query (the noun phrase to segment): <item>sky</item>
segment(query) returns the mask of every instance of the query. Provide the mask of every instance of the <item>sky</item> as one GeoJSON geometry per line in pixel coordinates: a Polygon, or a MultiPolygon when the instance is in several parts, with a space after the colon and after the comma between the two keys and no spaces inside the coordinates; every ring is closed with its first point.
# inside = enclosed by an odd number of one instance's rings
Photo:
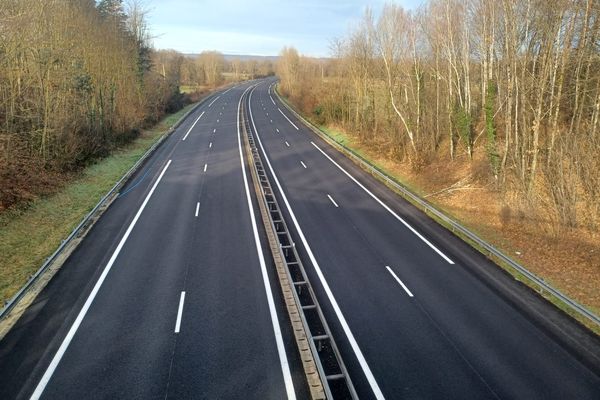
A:
{"type": "MultiPolygon", "coordinates": [[[[361,18],[366,8],[371,7],[376,14],[383,6],[386,0],[367,1],[351,0],[296,0],[146,0],[145,4],[149,10],[148,23],[153,39],[154,47],[158,49],[172,49],[185,53],[199,53],[206,50],[215,50],[228,54],[277,55],[284,46],[294,46],[302,54],[315,57],[330,57],[330,45],[333,39],[343,37],[361,18]]],[[[395,2],[407,9],[416,9],[425,0],[396,0],[395,2]]]]}

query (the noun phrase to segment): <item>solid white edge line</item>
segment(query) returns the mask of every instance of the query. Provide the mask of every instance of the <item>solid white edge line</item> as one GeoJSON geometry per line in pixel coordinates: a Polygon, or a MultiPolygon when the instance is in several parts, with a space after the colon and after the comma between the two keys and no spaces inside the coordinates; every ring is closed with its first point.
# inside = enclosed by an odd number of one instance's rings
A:
{"type": "Polygon", "coordinates": [[[198,217],[199,213],[200,202],[197,202],[195,213],[195,217],[198,217]]]}
{"type": "Polygon", "coordinates": [[[306,164],[302,161],[300,161],[301,164],[306,170],[307,168],[306,164]]]}
{"type": "Polygon", "coordinates": [[[430,242],[415,229],[396,213],[388,206],[381,200],[370,191],[335,161],[317,145],[311,141],[311,144],[318,150],[362,189],[370,196],[375,200],[393,216],[410,230],[425,243],[449,263],[454,265],[454,262],[441,251],[430,242]]]}
{"type": "Polygon", "coordinates": [[[210,108],[212,105],[214,103],[222,96],[220,95],[216,97],[208,106],[210,108]]]}
{"type": "Polygon", "coordinates": [[[242,95],[238,104],[237,123],[238,143],[241,167],[246,195],[248,208],[251,220],[255,244],[265,288],[272,323],[280,362],[285,384],[287,396],[289,400],[295,400],[296,396],[291,375],[281,331],[277,314],[275,307],[273,296],[265,261],[260,238],[258,232],[256,220],[252,204],[242,149],[241,139],[240,124],[239,118],[242,98],[245,93],[253,87],[250,85],[242,95]]]}
{"type": "Polygon", "coordinates": [[[180,331],[181,322],[183,309],[185,298],[185,291],[182,291],[181,293],[176,322],[174,333],[179,333],[180,331]]]}
{"type": "Polygon", "coordinates": [[[329,199],[337,209],[338,208],[340,207],[338,205],[332,197],[331,195],[327,194],[327,196],[329,199]]]}
{"type": "Polygon", "coordinates": [[[299,128],[284,114],[282,110],[278,107],[279,112],[283,115],[290,124],[297,130],[299,130],[299,128]]]}
{"type": "Polygon", "coordinates": [[[276,106],[276,104],[274,100],[270,94],[270,98],[274,106],[275,104],[276,106]]]}
{"type": "Polygon", "coordinates": [[[189,134],[192,130],[200,118],[204,115],[204,110],[200,115],[194,122],[185,135],[182,140],[183,141],[185,141],[189,134]]]}
{"type": "Polygon", "coordinates": [[[294,225],[319,278],[325,292],[353,350],[375,396],[379,400],[385,399],[377,382],[340,308],[308,243],[278,179],[275,173],[264,148],[254,121],[251,106],[252,91],[250,94],[250,103],[249,112],[255,135],[270,171],[282,197],[294,225]]]}
{"type": "Polygon", "coordinates": [[[112,255],[95,285],[60,346],[37,386],[30,399],[35,400],[40,398],[62,358],[65,353],[102,285],[124,245],[143,211],[170,164],[172,160],[169,160],[140,207],[112,255]]]}
{"type": "Polygon", "coordinates": [[[399,278],[389,266],[386,266],[386,268],[397,282],[398,282],[408,295],[410,297],[414,297],[412,293],[408,288],[399,278]]]}

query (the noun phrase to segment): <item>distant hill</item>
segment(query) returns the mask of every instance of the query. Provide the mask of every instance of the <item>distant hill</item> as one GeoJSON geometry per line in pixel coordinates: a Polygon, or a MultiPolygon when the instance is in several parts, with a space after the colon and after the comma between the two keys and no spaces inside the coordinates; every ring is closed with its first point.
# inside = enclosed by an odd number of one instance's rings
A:
{"type": "MultiPolygon", "coordinates": [[[[228,61],[236,60],[247,61],[276,61],[278,58],[278,56],[272,56],[250,55],[241,55],[227,54],[223,54],[224,58],[228,61]]],[[[184,56],[191,57],[196,57],[200,54],[194,53],[188,53],[184,56]]]]}

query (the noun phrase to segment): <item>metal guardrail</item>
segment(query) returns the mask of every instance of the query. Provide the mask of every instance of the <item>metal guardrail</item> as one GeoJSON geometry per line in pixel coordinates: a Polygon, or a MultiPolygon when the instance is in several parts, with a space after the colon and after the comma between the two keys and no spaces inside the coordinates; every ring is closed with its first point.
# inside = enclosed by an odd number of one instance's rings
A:
{"type": "Polygon", "coordinates": [[[292,113],[317,135],[347,155],[364,169],[398,191],[406,198],[420,207],[424,211],[433,215],[446,223],[454,233],[458,233],[474,242],[490,254],[503,262],[522,275],[559,300],[573,312],[600,326],[600,317],[584,306],[569,297],[509,257],[494,246],[484,240],[476,234],[445,214],[417,195],[392,177],[370,163],[356,152],[331,138],[303,117],[290,106],[287,101],[279,95],[278,90],[274,90],[278,98],[285,106],[292,113]]]}
{"type": "Polygon", "coordinates": [[[77,237],[88,224],[93,221],[93,217],[105,206],[109,206],[117,192],[137,170],[154,152],[186,119],[191,114],[194,112],[207,101],[219,93],[218,92],[208,96],[200,101],[171,126],[168,131],[163,134],[142,156],[119,180],[100,200],[95,206],[81,221],[65,239],[61,243],[57,249],[47,258],[43,264],[30,278],[12,298],[5,302],[4,306],[0,312],[0,320],[4,319],[17,304],[33,285],[43,274],[70,243],[73,239],[77,237]]]}
{"type": "Polygon", "coordinates": [[[286,271],[288,281],[293,288],[292,292],[307,339],[309,347],[314,359],[323,388],[326,399],[359,399],[357,394],[314,292],[284,218],[264,167],[247,117],[242,119],[244,132],[251,151],[254,176],[258,177],[261,196],[258,200],[262,202],[268,211],[270,225],[276,236],[277,246],[286,271]]]}

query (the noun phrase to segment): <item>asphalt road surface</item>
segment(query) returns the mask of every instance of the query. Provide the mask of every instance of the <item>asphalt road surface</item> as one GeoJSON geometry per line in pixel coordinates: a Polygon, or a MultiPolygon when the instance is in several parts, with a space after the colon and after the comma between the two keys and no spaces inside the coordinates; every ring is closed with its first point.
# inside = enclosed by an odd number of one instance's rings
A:
{"type": "Polygon", "coordinates": [[[264,238],[252,218],[256,204],[249,208],[247,188],[239,150],[237,116],[241,96],[250,84],[242,84],[232,89],[215,94],[186,119],[131,180],[59,272],[0,344],[0,398],[87,399],[195,399],[199,398],[280,399],[304,394],[304,379],[294,342],[270,260],[263,258],[264,238]]]}
{"type": "Polygon", "coordinates": [[[294,235],[311,279],[361,398],[422,399],[600,399],[599,340],[510,277],[481,255],[403,200],[317,137],[288,111],[273,92],[274,80],[259,84],[250,94],[249,107],[255,137],[294,235]]]}
{"type": "Polygon", "coordinates": [[[342,156],[308,129],[288,111],[273,92],[274,79],[266,79],[218,92],[196,109],[139,170],[40,295],[0,343],[0,399],[262,399],[307,398],[306,384],[265,238],[239,138],[238,107],[246,107],[259,149],[307,272],[361,399],[600,399],[600,340],[342,156]]]}

